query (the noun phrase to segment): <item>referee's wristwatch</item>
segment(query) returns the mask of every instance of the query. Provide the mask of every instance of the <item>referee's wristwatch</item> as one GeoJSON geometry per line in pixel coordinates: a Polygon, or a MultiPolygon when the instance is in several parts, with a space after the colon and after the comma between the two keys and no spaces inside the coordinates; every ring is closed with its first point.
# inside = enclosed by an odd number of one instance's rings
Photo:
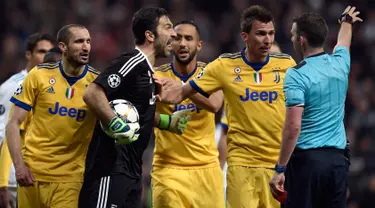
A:
{"type": "Polygon", "coordinates": [[[277,165],[276,163],[275,168],[276,173],[285,173],[287,168],[286,166],[280,166],[278,163],[277,165]]]}

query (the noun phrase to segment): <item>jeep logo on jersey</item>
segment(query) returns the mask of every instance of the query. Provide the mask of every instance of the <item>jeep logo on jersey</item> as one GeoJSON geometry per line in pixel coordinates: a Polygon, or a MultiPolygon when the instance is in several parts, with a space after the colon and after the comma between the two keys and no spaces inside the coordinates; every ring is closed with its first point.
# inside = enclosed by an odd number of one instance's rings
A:
{"type": "Polygon", "coordinates": [[[195,112],[199,113],[200,113],[200,112],[202,109],[198,107],[198,106],[193,103],[188,103],[187,105],[181,104],[175,104],[174,107],[174,112],[176,111],[187,110],[191,109],[191,112],[197,111],[195,112]]]}
{"type": "Polygon", "coordinates": [[[57,101],[53,109],[51,108],[48,109],[49,113],[53,115],[58,115],[63,117],[68,116],[71,118],[75,119],[77,121],[83,121],[86,115],[86,110],[79,109],[73,108],[68,108],[64,106],[60,106],[60,103],[58,102],[57,101]]]}
{"type": "Polygon", "coordinates": [[[107,78],[108,83],[111,88],[116,88],[120,85],[121,81],[121,78],[116,74],[111,74],[110,76],[109,74],[108,80],[107,78]]]}
{"type": "Polygon", "coordinates": [[[0,115],[3,115],[5,112],[5,106],[4,105],[0,105],[0,115]]]}
{"type": "Polygon", "coordinates": [[[239,96],[241,101],[244,102],[251,100],[252,101],[262,101],[266,102],[267,100],[271,105],[273,101],[277,100],[278,96],[278,92],[274,91],[268,91],[270,92],[265,91],[257,92],[258,91],[253,91],[251,92],[249,88],[246,88],[245,91],[245,95],[241,95],[239,96]]]}
{"type": "Polygon", "coordinates": [[[16,90],[14,93],[14,95],[18,95],[22,93],[23,89],[22,83],[16,90]]]}

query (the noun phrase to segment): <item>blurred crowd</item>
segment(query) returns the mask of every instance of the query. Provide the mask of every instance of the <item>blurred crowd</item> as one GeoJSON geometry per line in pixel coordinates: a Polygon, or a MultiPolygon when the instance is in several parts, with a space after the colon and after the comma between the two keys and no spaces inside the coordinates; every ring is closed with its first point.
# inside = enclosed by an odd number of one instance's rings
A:
{"type": "MultiPolygon", "coordinates": [[[[44,32],[56,35],[59,28],[66,24],[75,23],[83,24],[89,29],[92,39],[91,66],[103,70],[110,60],[119,54],[134,47],[131,29],[131,18],[135,11],[142,7],[151,6],[165,7],[169,12],[173,23],[185,19],[194,21],[200,26],[204,47],[199,56],[199,60],[209,62],[222,53],[227,52],[236,52],[244,47],[240,37],[239,20],[242,10],[252,4],[260,4],[269,8],[273,13],[276,23],[276,40],[280,45],[282,51],[292,55],[298,63],[299,59],[293,51],[290,41],[290,31],[293,17],[304,12],[317,12],[325,18],[330,30],[326,50],[329,54],[336,43],[338,28],[337,19],[348,4],[357,7],[364,22],[355,26],[351,53],[352,61],[346,109],[345,125],[347,130],[347,136],[351,143],[352,156],[350,169],[349,200],[349,208],[360,208],[375,207],[375,162],[372,158],[375,154],[375,107],[374,85],[375,61],[372,56],[375,52],[375,1],[367,0],[264,0],[98,0],[3,0],[0,4],[0,25],[2,29],[0,33],[0,83],[25,67],[25,60],[24,55],[26,38],[31,34],[37,32],[44,32]]],[[[151,167],[153,143],[144,154],[145,162],[145,186],[149,187],[149,175],[151,167]]],[[[148,206],[149,191],[145,189],[145,207],[148,206]]],[[[170,61],[170,59],[162,59],[156,65],[170,61]]]]}

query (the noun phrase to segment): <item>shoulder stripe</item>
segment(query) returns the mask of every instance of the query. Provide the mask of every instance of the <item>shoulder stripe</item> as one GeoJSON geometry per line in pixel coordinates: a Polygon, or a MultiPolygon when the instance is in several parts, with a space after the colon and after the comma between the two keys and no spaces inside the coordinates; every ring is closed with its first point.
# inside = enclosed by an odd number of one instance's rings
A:
{"type": "Polygon", "coordinates": [[[141,54],[143,53],[138,53],[137,55],[129,59],[121,68],[118,72],[124,77],[138,64],[145,60],[145,57],[141,54]]]}
{"type": "Polygon", "coordinates": [[[155,71],[165,72],[171,69],[171,64],[169,63],[165,64],[164,64],[158,67],[157,67],[155,71]]]}
{"type": "Polygon", "coordinates": [[[202,68],[206,67],[207,63],[199,61],[197,63],[198,67],[201,67],[202,68]]]}
{"type": "Polygon", "coordinates": [[[40,64],[37,66],[39,70],[40,69],[55,69],[59,67],[59,65],[56,61],[55,63],[44,63],[40,64]]]}
{"type": "Polygon", "coordinates": [[[38,65],[38,67],[43,68],[58,67],[58,63],[56,62],[52,63],[42,63],[38,65]]]}
{"type": "Polygon", "coordinates": [[[287,54],[281,53],[270,53],[269,56],[274,58],[283,59],[291,59],[291,56],[287,54]]]}
{"type": "Polygon", "coordinates": [[[88,71],[89,71],[97,75],[101,74],[100,73],[100,71],[99,71],[94,68],[90,66],[88,66],[88,71]]]}
{"type": "Polygon", "coordinates": [[[220,55],[219,57],[221,58],[225,58],[236,59],[242,57],[241,52],[237,52],[235,53],[225,53],[220,55]]]}

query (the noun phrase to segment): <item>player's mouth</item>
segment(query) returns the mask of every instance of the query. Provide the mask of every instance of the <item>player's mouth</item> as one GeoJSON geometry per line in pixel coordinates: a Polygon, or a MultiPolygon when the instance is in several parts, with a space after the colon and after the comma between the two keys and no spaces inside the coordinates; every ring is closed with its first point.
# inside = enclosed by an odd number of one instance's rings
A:
{"type": "Polygon", "coordinates": [[[179,53],[180,58],[187,58],[189,55],[189,51],[187,50],[180,50],[179,53]]]}
{"type": "Polygon", "coordinates": [[[80,58],[86,61],[87,59],[88,61],[89,55],[88,53],[80,53],[80,58]]]}
{"type": "Polygon", "coordinates": [[[267,53],[270,49],[270,47],[260,47],[260,50],[265,53],[266,51],[267,53]]]}

